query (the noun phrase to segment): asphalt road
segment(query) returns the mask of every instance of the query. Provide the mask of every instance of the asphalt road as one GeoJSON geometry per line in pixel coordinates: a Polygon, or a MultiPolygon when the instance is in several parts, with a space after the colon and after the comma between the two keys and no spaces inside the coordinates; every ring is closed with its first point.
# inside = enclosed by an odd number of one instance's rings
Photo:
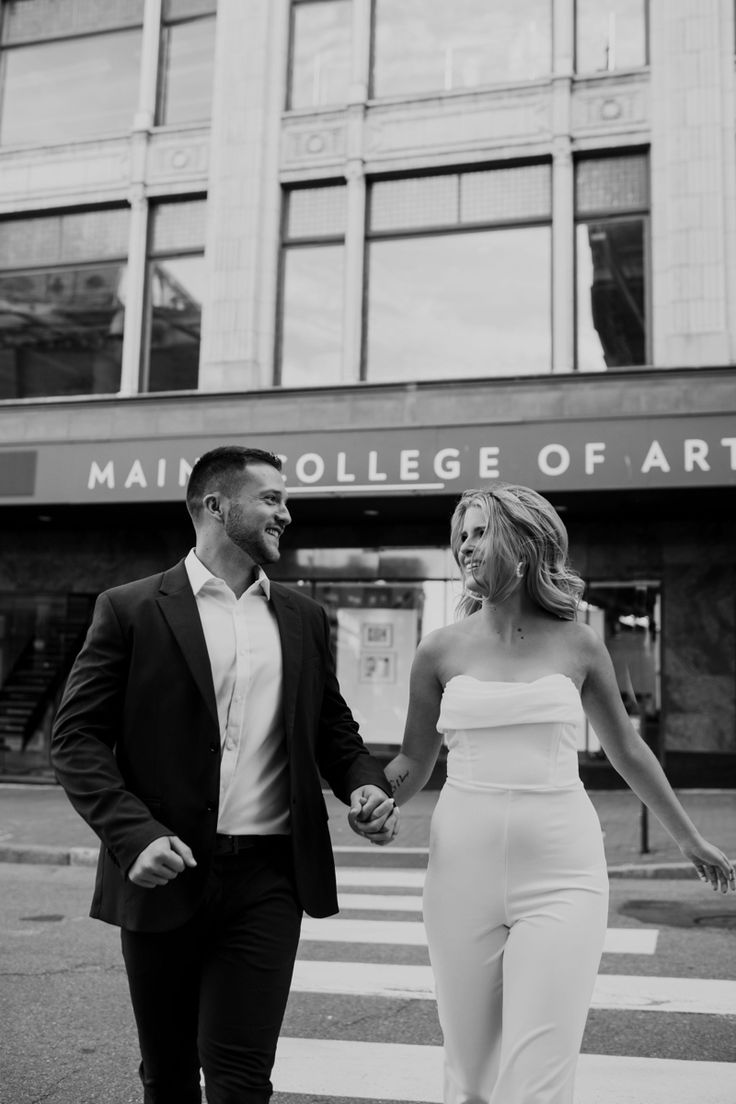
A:
{"type": "MultiPolygon", "coordinates": [[[[0,1090],[1,1104],[130,1104],[140,1101],[135,1036],[116,930],[86,917],[93,876],[91,868],[0,864],[0,1022],[3,1026],[0,1090]]],[[[733,1104],[736,1097],[736,989],[726,986],[724,1007],[702,1011],[663,1011],[656,998],[642,997],[636,986],[659,984],[659,979],[719,979],[736,983],[736,897],[721,898],[692,881],[613,881],[609,926],[636,935],[657,930],[655,952],[604,954],[599,982],[613,984],[623,975],[631,992],[620,1007],[592,1007],[585,1035],[582,1058],[598,1056],[676,1060],[658,1065],[663,1098],[675,1104],[733,1104]],[[692,1070],[707,1072],[702,1096],[688,1096],[679,1070],[692,1070]],[[710,1063],[735,1063],[727,1068],[710,1063]]],[[[282,1035],[292,1041],[307,1040],[315,1055],[317,1045],[349,1048],[351,1040],[361,1047],[374,1042],[388,1084],[395,1075],[397,1087],[415,1045],[435,1060],[442,1040],[432,999],[314,991],[293,991],[282,1035]],[[400,1061],[396,1044],[410,1047],[400,1061]]],[[[331,941],[318,936],[302,943],[299,958],[303,963],[368,963],[397,967],[429,964],[423,943],[331,941]]],[[[421,890],[415,885],[380,889],[358,884],[342,892],[366,894],[368,908],[343,911],[341,918],[415,925],[420,917],[408,911],[421,890]],[[382,894],[380,907],[369,895],[382,894]]],[[[290,1091],[275,1093],[274,1104],[296,1104],[326,1094],[330,1101],[387,1098],[379,1089],[361,1089],[359,1076],[343,1090],[319,1079],[296,1054],[291,1061],[297,1081],[281,1078],[290,1091]]],[[[652,1104],[648,1095],[620,1097],[634,1104],[652,1104]]],[[[397,1091],[396,1100],[430,1099],[407,1091],[397,1091]]],[[[608,1097],[585,1097],[575,1104],[607,1104],[608,1097]]],[[[375,869],[382,866],[381,856],[375,852],[375,869]]]]}

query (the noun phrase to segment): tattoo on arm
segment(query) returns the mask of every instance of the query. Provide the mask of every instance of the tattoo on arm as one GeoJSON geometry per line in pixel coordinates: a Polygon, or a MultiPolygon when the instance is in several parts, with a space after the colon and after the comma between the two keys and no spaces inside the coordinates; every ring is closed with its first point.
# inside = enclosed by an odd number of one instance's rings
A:
{"type": "Polygon", "coordinates": [[[409,775],[409,771],[407,770],[402,774],[396,776],[390,783],[392,794],[395,795],[400,787],[405,782],[409,775]]]}

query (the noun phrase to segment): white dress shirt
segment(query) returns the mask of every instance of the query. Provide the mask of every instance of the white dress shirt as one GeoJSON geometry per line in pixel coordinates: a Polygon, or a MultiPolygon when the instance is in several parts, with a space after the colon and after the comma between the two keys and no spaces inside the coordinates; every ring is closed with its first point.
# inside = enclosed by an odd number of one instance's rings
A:
{"type": "Polygon", "coordinates": [[[211,665],[220,728],[221,770],[217,832],[224,834],[285,834],[289,832],[289,791],[288,768],[282,717],[282,658],[280,637],[270,601],[270,581],[260,567],[256,581],[238,599],[228,585],[206,568],[191,549],[184,562],[198,608],[211,665]]]}

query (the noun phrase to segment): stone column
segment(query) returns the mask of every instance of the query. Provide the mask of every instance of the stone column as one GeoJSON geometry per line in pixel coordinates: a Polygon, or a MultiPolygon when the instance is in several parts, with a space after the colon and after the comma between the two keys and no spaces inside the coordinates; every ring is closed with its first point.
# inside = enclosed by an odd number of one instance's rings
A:
{"type": "Polygon", "coordinates": [[[575,341],[574,322],[575,316],[574,277],[575,244],[574,229],[574,179],[571,146],[571,104],[574,55],[574,0],[553,0],[553,32],[554,54],[553,61],[552,224],[552,372],[569,372],[573,370],[575,341]]]}
{"type": "Polygon", "coordinates": [[[289,0],[218,0],[207,233],[205,255],[208,277],[208,295],[203,309],[200,391],[241,391],[271,386],[273,379],[273,358],[278,260],[280,199],[279,170],[280,121],[285,99],[289,14],[289,0]]]}
{"type": "Polygon", "coordinates": [[[160,44],[162,0],[145,0],[138,101],[131,134],[130,163],[131,167],[129,201],[131,207],[127,267],[125,315],[120,388],[121,396],[138,393],[141,383],[142,344],[144,329],[146,271],[146,251],[149,213],[145,187],[147,154],[150,132],[155,122],[160,44]]]}
{"type": "Polygon", "coordinates": [[[342,380],[347,383],[357,382],[360,378],[363,324],[363,296],[365,240],[366,186],[363,155],[363,145],[365,110],[368,93],[371,26],[371,0],[353,0],[351,76],[347,117],[347,157],[345,172],[347,190],[345,244],[342,380]]]}
{"type": "Polygon", "coordinates": [[[652,117],[651,176],[651,253],[654,363],[661,367],[729,364],[736,360],[736,157],[734,142],[734,6],[731,0],[650,0],[650,32],[652,117]]]}

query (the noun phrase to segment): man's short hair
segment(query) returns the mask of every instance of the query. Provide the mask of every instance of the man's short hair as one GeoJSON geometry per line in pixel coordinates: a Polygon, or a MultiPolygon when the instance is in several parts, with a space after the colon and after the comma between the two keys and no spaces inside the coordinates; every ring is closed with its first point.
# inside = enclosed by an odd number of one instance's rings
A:
{"type": "Polygon", "coordinates": [[[186,505],[191,518],[195,519],[201,511],[204,495],[215,491],[230,497],[234,493],[237,483],[241,480],[247,466],[257,464],[267,464],[279,471],[283,469],[281,459],[271,452],[255,448],[228,445],[219,447],[205,453],[196,461],[189,478],[186,495],[186,505]]]}

